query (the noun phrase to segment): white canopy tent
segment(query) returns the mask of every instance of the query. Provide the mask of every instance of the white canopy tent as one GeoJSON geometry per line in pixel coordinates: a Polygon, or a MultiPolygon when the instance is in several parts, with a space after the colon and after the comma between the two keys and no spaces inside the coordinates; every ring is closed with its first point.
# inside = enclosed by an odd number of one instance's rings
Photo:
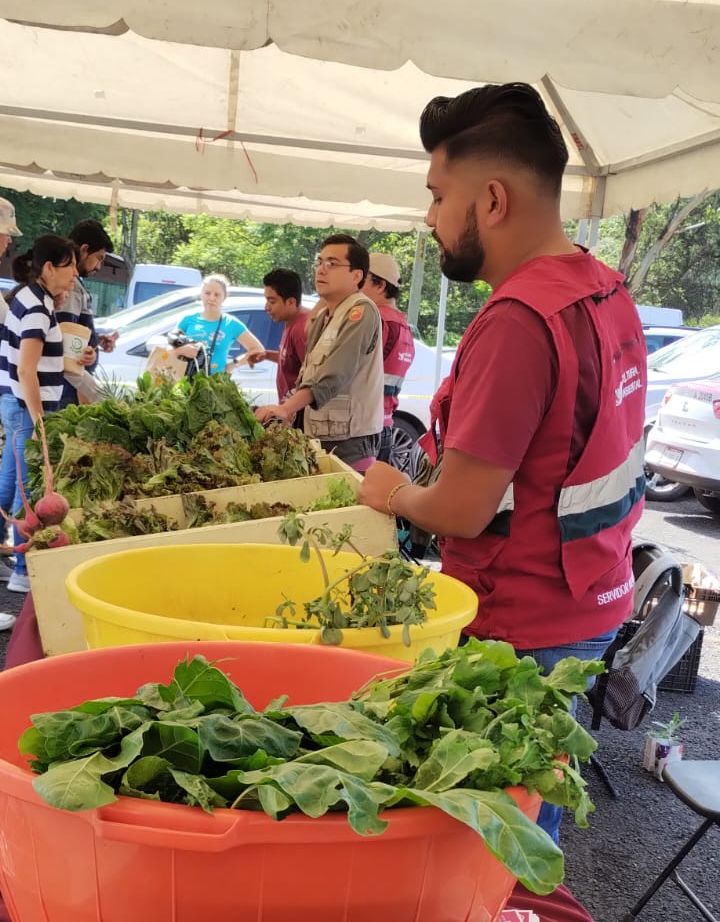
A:
{"type": "Polygon", "coordinates": [[[564,127],[572,156],[562,197],[565,217],[598,217],[720,186],[720,0],[600,0],[584,5],[572,0],[386,0],[336,0],[328,5],[312,0],[159,0],[111,0],[95,4],[77,0],[0,0],[4,76],[0,93],[0,185],[136,208],[156,208],[313,225],[404,230],[420,226],[429,200],[424,185],[426,162],[417,134],[418,113],[433,95],[454,95],[477,83],[522,80],[534,82],[564,127]]]}

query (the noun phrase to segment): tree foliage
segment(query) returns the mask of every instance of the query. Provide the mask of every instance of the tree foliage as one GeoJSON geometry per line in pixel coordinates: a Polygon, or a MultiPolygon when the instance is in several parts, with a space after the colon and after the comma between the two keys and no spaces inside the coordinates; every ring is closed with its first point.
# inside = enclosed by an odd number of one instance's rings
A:
{"type": "Polygon", "coordinates": [[[108,209],[104,206],[84,203],[73,199],[68,200],[47,198],[28,192],[20,192],[10,189],[0,188],[0,195],[12,202],[15,208],[18,225],[24,235],[17,241],[20,251],[30,247],[37,237],[50,232],[65,236],[78,221],[92,218],[107,223],[108,209]]]}
{"type": "MultiPolygon", "coordinates": [[[[676,228],[688,199],[601,221],[596,254],[614,268],[625,262],[624,269],[638,303],[681,307],[690,323],[720,313],[720,192],[715,192],[696,205],[676,228]]],[[[314,292],[313,262],[322,241],[332,230],[231,220],[204,215],[180,215],[163,212],[143,213],[136,220],[136,242],[131,239],[133,216],[120,212],[120,223],[127,234],[116,233],[116,250],[135,255],[138,262],[194,266],[205,272],[223,272],[237,285],[261,286],[264,274],[278,266],[295,269],[301,276],[306,293],[314,292]]],[[[108,210],[102,206],[44,198],[30,194],[0,189],[0,193],[14,202],[26,243],[45,231],[66,233],[77,220],[89,217],[100,219],[109,228],[108,210]]],[[[400,264],[403,283],[399,307],[407,308],[417,234],[368,230],[355,234],[367,248],[392,252],[400,264]]],[[[467,285],[450,283],[447,308],[446,344],[455,344],[490,292],[486,284],[467,285]]],[[[418,324],[422,335],[431,342],[435,340],[440,284],[439,254],[435,241],[428,236],[418,324]]],[[[578,223],[568,221],[565,232],[574,239],[578,223]]]]}

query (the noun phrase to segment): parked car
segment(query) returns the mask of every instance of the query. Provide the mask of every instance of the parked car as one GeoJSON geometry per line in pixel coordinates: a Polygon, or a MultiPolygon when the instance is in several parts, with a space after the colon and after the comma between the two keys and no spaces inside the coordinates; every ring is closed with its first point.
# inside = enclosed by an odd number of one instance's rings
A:
{"type": "Polygon", "coordinates": [[[161,294],[186,287],[200,285],[202,281],[202,273],[196,268],[169,265],[151,264],[137,264],[134,268],[128,284],[125,300],[125,305],[129,307],[147,300],[161,294]]]}
{"type": "Polygon", "coordinates": [[[653,325],[667,327],[681,327],[683,324],[683,313],[681,309],[637,304],[637,310],[643,325],[653,325]]]}
{"type": "MultiPolygon", "coordinates": [[[[101,374],[117,384],[132,387],[143,370],[153,346],[167,344],[166,334],[177,327],[182,317],[200,311],[199,289],[195,289],[194,298],[185,301],[186,294],[181,295],[184,303],[169,310],[165,309],[166,302],[159,298],[130,310],[138,312],[130,323],[116,325],[119,335],[114,352],[101,355],[101,374]]],[[[416,338],[414,360],[405,379],[395,420],[396,426],[394,452],[407,451],[430,424],[429,405],[435,391],[436,350],[416,338]]],[[[240,319],[268,349],[277,349],[282,335],[282,325],[272,321],[265,309],[265,300],[261,289],[237,289],[242,293],[236,294],[232,288],[223,306],[224,311],[240,319]]],[[[253,404],[262,405],[276,400],[276,364],[263,361],[252,368],[243,365],[233,371],[233,377],[253,404]]],[[[443,355],[441,360],[440,377],[448,375],[452,360],[443,355]]],[[[109,319],[120,320],[120,313],[129,316],[131,311],[127,310],[99,320],[98,325],[109,319]]],[[[242,347],[236,343],[230,351],[231,358],[243,352],[242,347]]]]}
{"type": "Polygon", "coordinates": [[[692,334],[698,332],[697,329],[687,327],[643,326],[643,331],[645,336],[648,354],[652,354],[658,350],[692,334]]]}
{"type": "MultiPolygon", "coordinates": [[[[107,316],[96,318],[96,326],[108,331],[121,330],[136,321],[174,311],[200,301],[201,285],[174,290],[158,295],[133,306],[120,309],[107,316]]],[[[228,296],[247,297],[258,299],[263,297],[263,289],[235,286],[229,286],[228,291],[228,296]]]]}
{"type": "MultiPolygon", "coordinates": [[[[662,401],[669,387],[674,385],[712,377],[720,373],[720,324],[696,332],[660,349],[648,357],[648,375],[645,414],[645,432],[647,436],[655,422],[662,401]]],[[[687,485],[669,480],[657,471],[648,470],[647,497],[657,501],[670,501],[686,495],[689,490],[687,485]]]]}
{"type": "Polygon", "coordinates": [[[720,518],[720,374],[709,379],[676,385],[668,389],[647,440],[646,463],[649,469],[668,479],[692,488],[701,504],[720,518]]]}

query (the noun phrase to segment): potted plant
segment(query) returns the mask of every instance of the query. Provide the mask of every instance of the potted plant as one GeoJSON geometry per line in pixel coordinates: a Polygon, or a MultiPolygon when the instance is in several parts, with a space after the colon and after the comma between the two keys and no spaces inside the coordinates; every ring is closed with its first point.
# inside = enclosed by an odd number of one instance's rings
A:
{"type": "Polygon", "coordinates": [[[675,712],[667,722],[653,721],[654,730],[649,730],[646,736],[643,764],[645,769],[655,774],[658,779],[662,780],[662,775],[665,765],[670,762],[682,759],[684,748],[678,737],[678,732],[685,721],[680,716],[679,712],[675,712]]]}

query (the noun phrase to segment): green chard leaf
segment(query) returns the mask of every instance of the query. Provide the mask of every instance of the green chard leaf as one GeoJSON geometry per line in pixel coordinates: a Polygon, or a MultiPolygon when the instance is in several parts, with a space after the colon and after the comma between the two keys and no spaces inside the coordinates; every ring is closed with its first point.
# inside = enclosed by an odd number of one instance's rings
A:
{"type": "Polygon", "coordinates": [[[384,746],[390,755],[399,755],[398,741],[388,729],[364,716],[347,703],[329,703],[287,708],[284,712],[291,718],[317,742],[327,745],[343,740],[371,740],[384,746]]]}
{"type": "Polygon", "coordinates": [[[270,756],[291,759],[297,754],[302,738],[302,734],[287,728],[267,718],[258,716],[250,716],[234,719],[217,715],[209,715],[197,722],[197,729],[202,746],[215,762],[233,764],[254,755],[259,750],[270,756]]]}
{"type": "Polygon", "coordinates": [[[563,881],[564,861],[562,853],[549,836],[520,810],[510,796],[503,792],[477,791],[465,789],[450,790],[442,793],[405,789],[398,791],[398,795],[413,803],[434,806],[469,826],[481,835],[488,848],[518,879],[527,889],[539,894],[549,894],[563,881]]]}
{"type": "Polygon", "coordinates": [[[220,707],[227,707],[238,713],[255,713],[252,707],[234,683],[219,669],[212,665],[202,656],[196,656],[191,660],[180,662],[174,672],[171,688],[175,688],[190,701],[199,701],[208,709],[220,707]]]}
{"type": "Polygon", "coordinates": [[[442,737],[433,744],[426,759],[420,766],[413,781],[413,787],[425,790],[440,792],[457,787],[468,775],[477,770],[484,770],[498,763],[499,755],[491,743],[463,730],[454,730],[442,737]]]}

